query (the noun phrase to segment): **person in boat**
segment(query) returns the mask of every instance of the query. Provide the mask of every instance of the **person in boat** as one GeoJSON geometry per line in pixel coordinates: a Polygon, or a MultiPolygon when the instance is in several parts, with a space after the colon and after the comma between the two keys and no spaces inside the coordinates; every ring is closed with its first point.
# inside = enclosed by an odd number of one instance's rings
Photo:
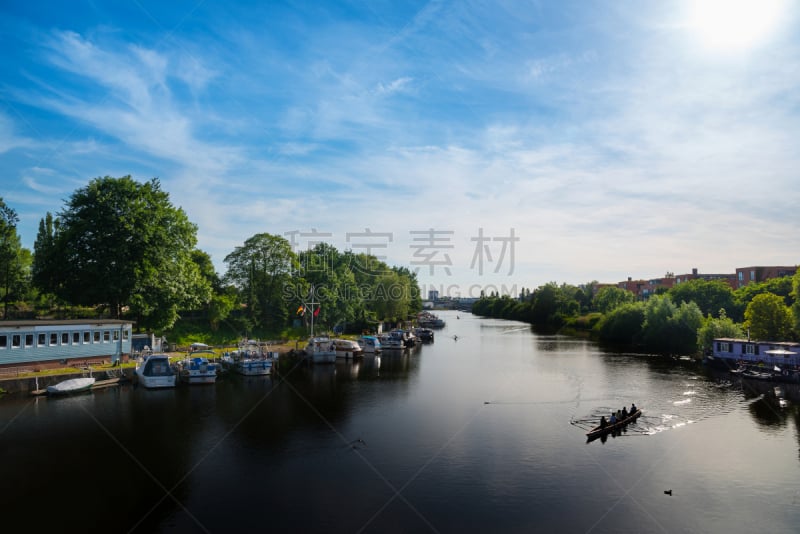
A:
{"type": "Polygon", "coordinates": [[[631,407],[629,413],[632,415],[636,413],[638,409],[637,408],[635,404],[635,403],[632,402],[631,407]]]}
{"type": "Polygon", "coordinates": [[[613,412],[612,411],[609,421],[609,423],[612,425],[616,424],[617,422],[616,414],[613,412]]]}
{"type": "Polygon", "coordinates": [[[616,415],[617,421],[621,421],[623,419],[622,412],[622,411],[618,409],[616,413],[616,415]]]}
{"type": "Polygon", "coordinates": [[[608,424],[607,420],[606,420],[605,416],[601,416],[600,425],[599,425],[601,429],[605,429],[608,424]]]}
{"type": "Polygon", "coordinates": [[[622,419],[626,419],[628,417],[628,413],[626,407],[623,407],[621,413],[622,419]]]}

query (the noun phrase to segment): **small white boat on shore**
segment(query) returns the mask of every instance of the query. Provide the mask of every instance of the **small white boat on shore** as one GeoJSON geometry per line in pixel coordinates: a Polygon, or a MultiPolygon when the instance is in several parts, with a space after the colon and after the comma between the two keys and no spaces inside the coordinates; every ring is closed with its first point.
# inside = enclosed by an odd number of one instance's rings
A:
{"type": "Polygon", "coordinates": [[[79,378],[69,379],[47,387],[47,391],[49,395],[66,395],[85,391],[89,390],[96,380],[95,378],[89,377],[84,378],[79,378]]]}
{"type": "Polygon", "coordinates": [[[176,374],[170,364],[168,355],[163,354],[150,354],[142,357],[139,362],[136,368],[136,375],[139,384],[149,389],[175,387],[176,383],[176,374]]]}

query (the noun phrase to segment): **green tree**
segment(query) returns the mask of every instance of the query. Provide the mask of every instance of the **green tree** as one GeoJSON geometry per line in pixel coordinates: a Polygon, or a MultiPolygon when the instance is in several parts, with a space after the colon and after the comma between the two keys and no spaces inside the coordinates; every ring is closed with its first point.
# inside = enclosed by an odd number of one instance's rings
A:
{"type": "Polygon", "coordinates": [[[289,316],[289,307],[296,297],[291,290],[286,296],[285,289],[292,286],[291,275],[299,269],[297,258],[288,241],[283,237],[266,233],[259,233],[247,239],[242,246],[235,248],[224,260],[228,267],[225,279],[239,290],[246,307],[248,316],[256,328],[273,329],[284,326],[289,316]]]}
{"type": "Polygon", "coordinates": [[[754,297],[745,310],[745,327],[749,329],[750,336],[755,340],[776,341],[788,340],[793,324],[791,310],[786,306],[783,297],[769,293],[762,293],[754,297]]]}
{"type": "Polygon", "coordinates": [[[206,280],[208,284],[215,293],[217,293],[223,290],[221,278],[217,273],[215,269],[210,255],[204,251],[196,249],[191,252],[191,259],[197,266],[200,276],[206,280]]]}
{"type": "Polygon", "coordinates": [[[669,354],[684,353],[695,353],[697,348],[697,332],[703,322],[703,315],[695,303],[682,302],[680,306],[676,306],[667,295],[655,295],[648,300],[645,307],[644,322],[642,326],[642,337],[645,346],[650,350],[669,354]]]}
{"type": "Polygon", "coordinates": [[[635,299],[635,295],[631,292],[621,288],[612,286],[607,286],[600,289],[595,296],[592,302],[593,308],[603,313],[607,313],[624,304],[632,303],[635,299]]]}
{"type": "Polygon", "coordinates": [[[674,286],[667,292],[673,302],[677,303],[686,302],[695,302],[698,306],[704,315],[714,314],[723,309],[731,309],[733,306],[733,291],[727,282],[720,280],[715,280],[693,279],[674,286]]]}
{"type": "Polygon", "coordinates": [[[713,340],[717,338],[744,338],[744,332],[741,326],[736,323],[726,315],[725,309],[720,309],[717,318],[712,317],[710,313],[707,317],[697,333],[697,346],[702,351],[707,351],[713,348],[713,340]]]}
{"type": "Polygon", "coordinates": [[[529,320],[532,324],[543,325],[548,324],[555,315],[559,306],[559,289],[555,282],[550,282],[536,289],[533,293],[529,315],[529,320]]]}
{"type": "Polygon", "coordinates": [[[762,282],[752,282],[739,288],[734,291],[734,312],[730,313],[731,317],[737,320],[744,320],[744,313],[748,304],[752,301],[755,296],[765,293],[770,293],[782,297],[786,306],[791,306],[795,303],[795,298],[793,290],[793,276],[773,278],[762,282]]]}
{"type": "Polygon", "coordinates": [[[0,295],[2,295],[3,309],[3,317],[7,319],[9,307],[13,301],[22,299],[29,286],[29,264],[25,259],[29,257],[24,254],[16,228],[19,220],[16,211],[6,205],[0,196],[0,295]]]}
{"type": "Polygon", "coordinates": [[[166,329],[173,325],[178,316],[178,310],[197,306],[201,300],[208,298],[208,287],[202,281],[196,264],[190,260],[196,241],[196,226],[190,222],[182,209],[174,207],[156,178],[144,183],[137,182],[129,176],[115,178],[106,176],[92,180],[87,186],[73,193],[58,217],[59,221],[51,233],[46,221],[37,241],[39,251],[46,251],[37,272],[58,296],[75,304],[106,307],[114,317],[120,317],[124,310],[136,319],[138,328],[166,329]],[[44,241],[52,237],[52,244],[44,241]]]}
{"type": "Polygon", "coordinates": [[[794,318],[795,332],[800,334],[800,267],[792,278],[792,296],[794,300],[792,308],[794,318]]]}
{"type": "Polygon", "coordinates": [[[642,302],[633,302],[620,305],[604,315],[594,328],[602,340],[618,343],[632,344],[636,344],[640,341],[645,314],[644,313],[645,304],[642,302]]]}
{"type": "Polygon", "coordinates": [[[32,268],[32,282],[42,293],[54,295],[60,293],[63,279],[61,270],[59,266],[59,260],[56,256],[56,238],[59,227],[59,221],[48,211],[46,217],[40,220],[37,235],[34,244],[34,256],[32,268]]]}

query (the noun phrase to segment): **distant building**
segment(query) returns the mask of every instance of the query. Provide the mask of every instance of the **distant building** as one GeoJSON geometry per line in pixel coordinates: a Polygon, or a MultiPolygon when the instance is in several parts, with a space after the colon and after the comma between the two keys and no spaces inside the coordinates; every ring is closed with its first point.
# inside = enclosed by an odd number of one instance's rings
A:
{"type": "Polygon", "coordinates": [[[675,286],[688,281],[696,279],[700,279],[708,281],[715,280],[722,280],[735,289],[736,287],[736,274],[732,273],[728,274],[711,274],[699,273],[697,268],[693,268],[691,274],[683,274],[675,276],[675,286]]]}
{"type": "Polygon", "coordinates": [[[439,299],[439,291],[437,290],[429,290],[428,293],[428,300],[434,302],[438,301],[439,299]]]}
{"type": "Polygon", "coordinates": [[[736,288],[742,287],[752,282],[763,282],[770,279],[793,275],[797,272],[798,266],[754,266],[752,267],[744,267],[736,269],[736,288]]]}
{"type": "Polygon", "coordinates": [[[633,280],[629,276],[627,281],[619,282],[617,287],[630,291],[636,296],[637,300],[646,300],[651,296],[655,294],[662,288],[666,290],[674,286],[675,282],[675,277],[669,273],[665,277],[646,280],[633,280]]]}

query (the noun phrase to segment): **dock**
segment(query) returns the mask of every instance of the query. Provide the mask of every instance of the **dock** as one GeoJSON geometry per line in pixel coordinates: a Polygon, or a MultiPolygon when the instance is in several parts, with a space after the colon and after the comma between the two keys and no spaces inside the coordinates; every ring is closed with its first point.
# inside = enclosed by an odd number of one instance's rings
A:
{"type": "MultiPolygon", "coordinates": [[[[98,380],[91,386],[90,391],[112,387],[118,386],[121,381],[121,377],[117,377],[104,380],[98,380]]],[[[38,396],[46,396],[48,392],[46,388],[44,389],[39,389],[31,391],[31,395],[38,396]]]]}

